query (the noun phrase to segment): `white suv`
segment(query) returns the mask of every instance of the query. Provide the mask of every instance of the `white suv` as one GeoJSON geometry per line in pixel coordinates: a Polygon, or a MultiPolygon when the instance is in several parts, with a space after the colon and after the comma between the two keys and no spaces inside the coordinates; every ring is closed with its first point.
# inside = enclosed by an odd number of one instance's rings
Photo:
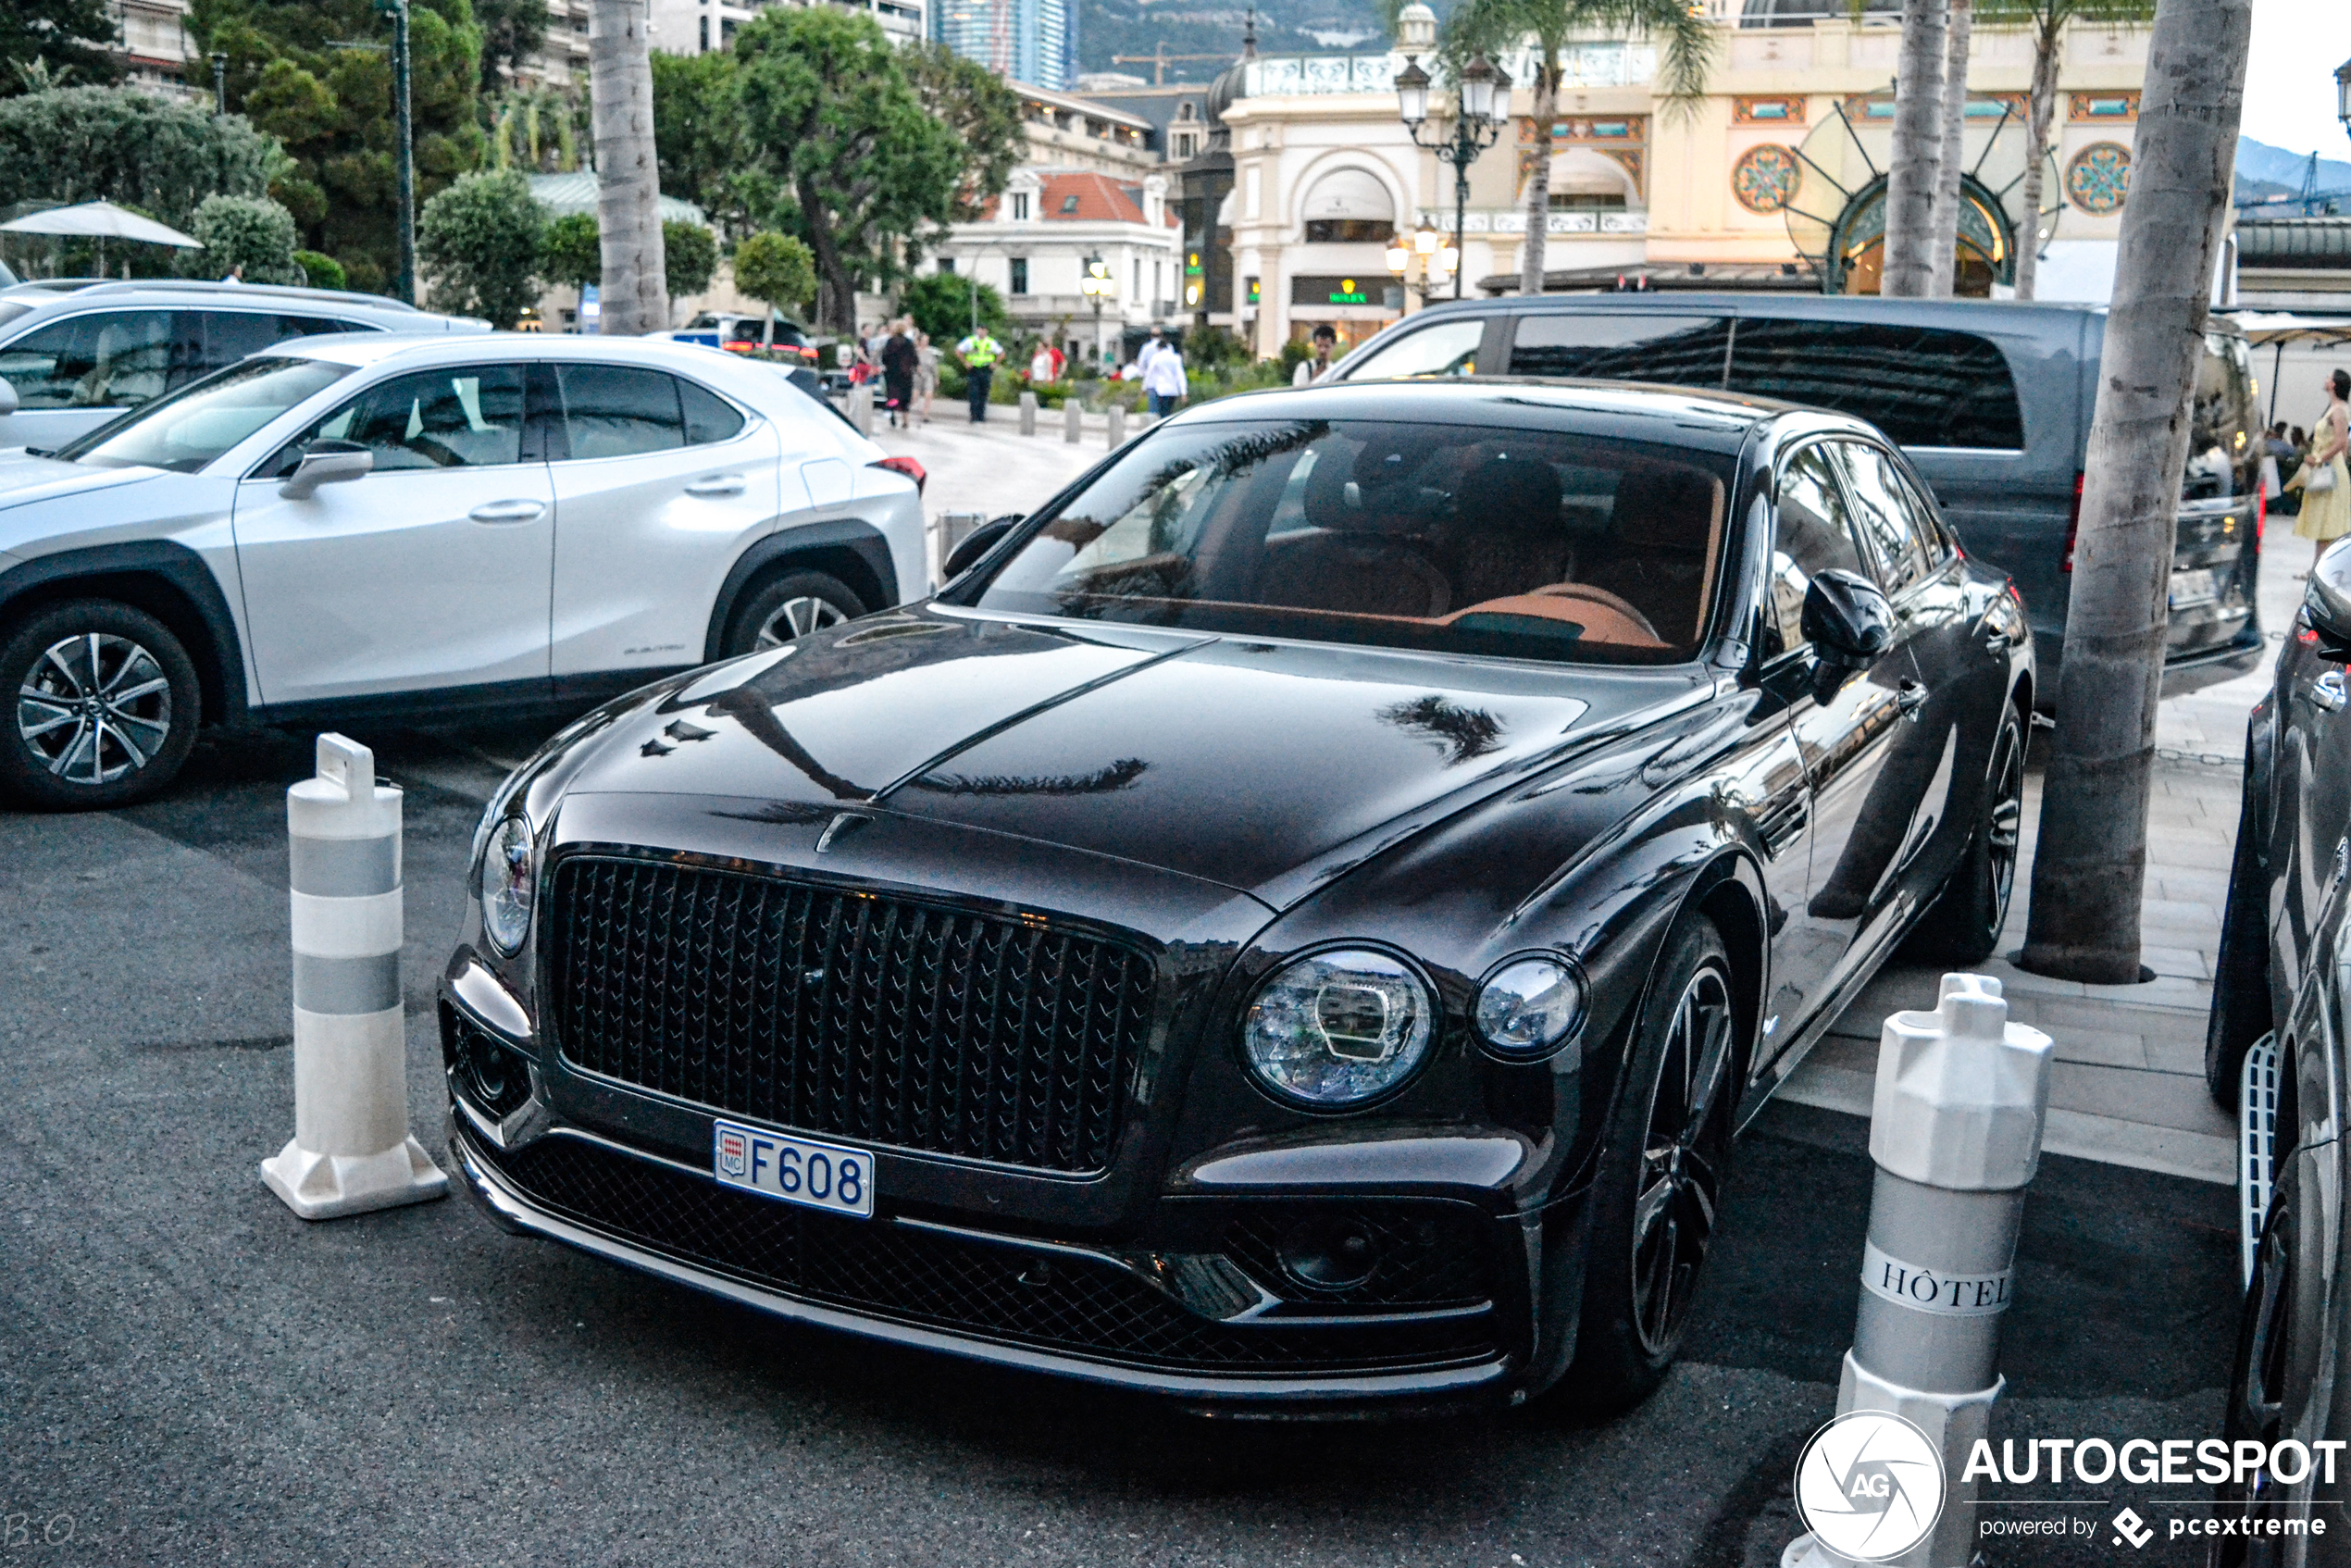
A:
{"type": "Polygon", "coordinates": [[[653,342],[517,335],[419,338],[370,334],[299,339],[201,380],[48,455],[0,451],[0,686],[11,722],[0,725],[0,791],[22,804],[65,809],[120,804],[160,790],[184,761],[199,723],[580,707],[671,671],[782,641],[926,591],[920,466],[885,453],[772,367],[713,350],[653,342]]]}

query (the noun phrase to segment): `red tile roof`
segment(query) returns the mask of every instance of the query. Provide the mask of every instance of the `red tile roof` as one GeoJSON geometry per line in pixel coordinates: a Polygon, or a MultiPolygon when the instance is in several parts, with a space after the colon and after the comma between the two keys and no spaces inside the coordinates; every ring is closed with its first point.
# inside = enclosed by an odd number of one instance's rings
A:
{"type": "MultiPolygon", "coordinates": [[[[1144,193],[1140,184],[1127,185],[1099,172],[1068,170],[1044,172],[1033,212],[1043,220],[1142,223],[1147,221],[1142,203],[1144,193]]],[[[1163,223],[1169,228],[1180,227],[1180,218],[1171,203],[1163,210],[1163,223]]],[[[986,217],[991,220],[1001,218],[1001,199],[990,203],[986,217]]]]}

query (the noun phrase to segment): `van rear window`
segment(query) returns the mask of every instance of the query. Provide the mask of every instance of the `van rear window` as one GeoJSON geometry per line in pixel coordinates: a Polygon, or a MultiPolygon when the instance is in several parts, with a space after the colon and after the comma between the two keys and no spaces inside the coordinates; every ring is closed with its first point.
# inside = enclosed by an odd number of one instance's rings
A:
{"type": "Polygon", "coordinates": [[[2017,391],[2004,353],[1987,338],[1954,330],[1864,322],[1741,317],[1732,349],[1728,390],[1833,410],[1871,421],[1904,447],[2021,450],[2025,444],[2017,391]]]}

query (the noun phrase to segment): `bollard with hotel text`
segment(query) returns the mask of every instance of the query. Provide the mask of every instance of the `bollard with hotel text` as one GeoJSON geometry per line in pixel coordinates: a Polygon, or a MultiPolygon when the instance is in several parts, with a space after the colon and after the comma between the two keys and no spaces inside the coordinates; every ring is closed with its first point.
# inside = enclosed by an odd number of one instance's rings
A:
{"type": "Polygon", "coordinates": [[[447,1192],[447,1177],[410,1134],[405,1064],[405,1016],[399,977],[404,919],[402,875],[403,798],[400,790],[376,782],[372,751],[334,734],[321,734],[317,744],[317,776],[289,790],[295,1134],[278,1155],[261,1164],[262,1179],[299,1215],[314,1221],[437,1198],[447,1192]]]}
{"type": "MultiPolygon", "coordinates": [[[[1883,1025],[1870,1145],[1877,1168],[1866,1236],[1854,1343],[1844,1361],[1836,1412],[1878,1411],[1903,1417],[1941,1451],[1944,1489],[1941,1515],[1926,1538],[1889,1561],[1911,1568],[1965,1568],[1974,1554],[1974,1481],[1963,1479],[1971,1449],[1987,1433],[1990,1411],[2004,1384],[1996,1370],[2000,1319],[2013,1296],[2013,1263],[2025,1189],[2036,1173],[2046,1117],[2053,1042],[2039,1031],[2010,1022],[1997,979],[1954,973],[1943,977],[1936,1011],[1894,1013],[1883,1025]]],[[[1829,1568],[1855,1562],[1808,1533],[1785,1549],[1782,1568],[1829,1568]]]]}

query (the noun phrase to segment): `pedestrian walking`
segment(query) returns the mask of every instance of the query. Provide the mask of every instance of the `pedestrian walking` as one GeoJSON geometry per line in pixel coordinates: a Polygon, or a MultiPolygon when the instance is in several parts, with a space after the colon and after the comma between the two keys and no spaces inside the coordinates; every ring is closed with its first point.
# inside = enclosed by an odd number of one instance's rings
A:
{"type": "Polygon", "coordinates": [[[976,424],[985,422],[995,365],[1004,356],[1004,346],[983,327],[977,328],[956,344],[954,353],[966,370],[970,420],[976,424]]]}
{"type": "Polygon", "coordinates": [[[1042,385],[1060,380],[1064,356],[1050,342],[1040,342],[1031,358],[1029,369],[1029,379],[1032,384],[1042,385]]]}
{"type": "Polygon", "coordinates": [[[1293,375],[1293,386],[1305,386],[1325,379],[1330,370],[1337,340],[1336,329],[1326,322],[1316,326],[1312,334],[1312,357],[1300,363],[1293,375]]]}
{"type": "Polygon", "coordinates": [[[881,350],[887,403],[892,425],[902,428],[909,422],[914,396],[914,383],[920,355],[911,336],[912,321],[902,318],[894,325],[881,350]]]}
{"type": "Polygon", "coordinates": [[[2303,502],[2294,532],[2298,536],[2324,543],[2351,532],[2351,467],[2346,467],[2345,450],[2351,447],[2351,373],[2337,367],[2326,380],[2328,405],[2311,433],[2309,449],[2301,467],[2286,487],[2302,491],[2303,502]]]}
{"type": "Polygon", "coordinates": [[[921,423],[927,426],[931,416],[931,406],[938,382],[939,351],[927,333],[916,328],[914,334],[917,354],[917,363],[914,380],[914,392],[921,423]]]}
{"type": "Polygon", "coordinates": [[[1143,369],[1143,385],[1151,412],[1159,418],[1173,413],[1188,392],[1185,362],[1180,349],[1171,343],[1163,342],[1143,369]]]}

